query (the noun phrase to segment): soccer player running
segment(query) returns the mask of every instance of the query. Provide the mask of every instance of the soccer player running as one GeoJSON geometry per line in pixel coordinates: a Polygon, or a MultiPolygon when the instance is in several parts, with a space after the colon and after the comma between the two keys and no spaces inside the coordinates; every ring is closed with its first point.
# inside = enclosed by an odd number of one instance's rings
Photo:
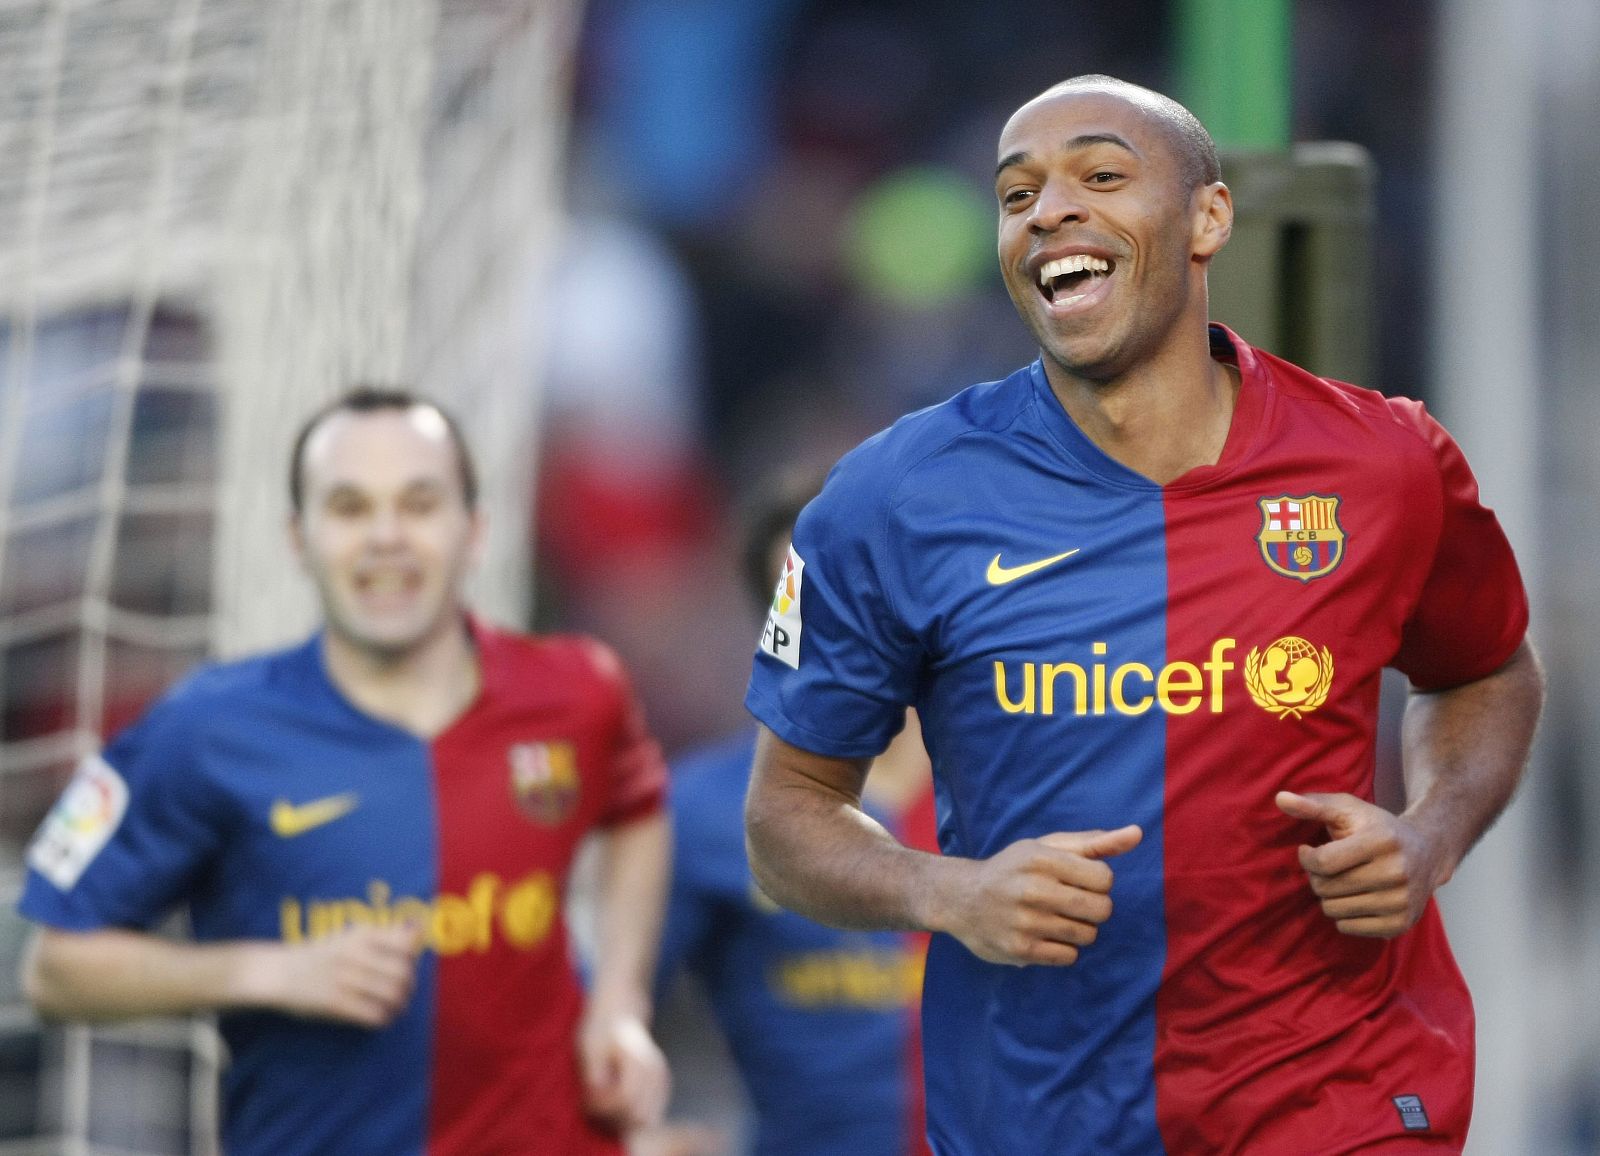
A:
{"type": "MultiPolygon", "coordinates": [[[[686,754],[672,767],[673,877],[661,954],[661,987],[685,969],[700,979],[753,1107],[753,1156],[910,1156],[925,1152],[916,1021],[925,938],[896,931],[851,931],[828,927],[776,906],[752,881],[744,844],[742,811],[756,739],[753,727],[686,754]]],[[[787,574],[780,581],[795,517],[820,486],[820,474],[781,472],[756,487],[742,518],[742,568],[746,587],[762,608],[786,596],[787,574]]],[[[912,721],[874,763],[863,800],[866,811],[910,846],[935,848],[927,759],[912,721]]],[[[678,1121],[631,1145],[634,1156],[726,1151],[704,1142],[702,1129],[678,1121]]]]}
{"type": "Polygon", "coordinates": [[[461,592],[485,536],[473,465],[456,425],[438,407],[400,391],[362,389],[321,410],[305,424],[291,454],[291,540],[320,597],[326,627],[299,647],[198,671],[82,767],[30,847],[21,912],[42,925],[23,966],[26,991],[44,1015],[92,1019],[216,1010],[232,1057],[225,1075],[224,1147],[233,1156],[620,1153],[620,1132],[657,1119],[666,1098],[666,1067],[645,1026],[669,858],[662,758],[615,657],[585,638],[513,636],[467,616],[461,592]],[[574,850],[587,832],[602,832],[599,961],[586,999],[570,962],[561,901],[574,850]],[[146,929],[186,901],[196,943],[159,938],[146,929]]]}
{"type": "Polygon", "coordinates": [[[1526,640],[1527,602],[1510,549],[1457,447],[1420,405],[1315,377],[1207,322],[1206,267],[1228,238],[1233,211],[1209,135],[1187,110],[1159,94],[1106,77],[1076,77],[1017,109],[1000,134],[996,177],[1001,275],[1042,352],[1039,362],[903,420],[846,456],[795,528],[793,605],[769,617],[746,702],[764,724],[746,810],[753,871],[775,901],[837,925],[934,930],[923,1010],[930,1142],[940,1156],[1035,1152],[1057,1154],[1446,1152],[1464,1144],[1473,1093],[1473,1010],[1431,897],[1510,799],[1524,766],[1542,697],[1542,675],[1526,640]],[[857,806],[868,759],[888,742],[907,703],[917,707],[933,764],[944,858],[902,847],[857,806]],[[1391,665],[1412,681],[1404,728],[1405,810],[1394,815],[1372,803],[1379,672],[1391,665]]]}

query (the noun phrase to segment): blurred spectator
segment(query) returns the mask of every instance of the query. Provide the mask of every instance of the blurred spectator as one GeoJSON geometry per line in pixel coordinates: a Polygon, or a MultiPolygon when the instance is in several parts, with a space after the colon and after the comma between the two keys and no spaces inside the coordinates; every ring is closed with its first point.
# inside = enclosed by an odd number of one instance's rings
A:
{"type": "Polygon", "coordinates": [[[619,217],[588,217],[574,221],[550,294],[550,348],[545,387],[548,404],[536,508],[542,620],[591,631],[613,643],[635,674],[648,703],[666,721],[660,737],[671,746],[722,728],[736,716],[737,703],[709,701],[695,689],[718,681],[717,671],[736,667],[748,652],[748,638],[717,645],[718,587],[699,576],[720,545],[719,494],[706,462],[696,414],[698,318],[691,288],[674,252],[648,231],[619,217]]]}
{"type": "Polygon", "coordinates": [[[700,546],[708,534],[713,507],[701,458],[696,395],[699,385],[698,320],[692,288],[674,252],[654,234],[626,218],[591,216],[572,219],[549,298],[550,351],[545,383],[548,406],[538,517],[541,559],[574,589],[700,546]]]}
{"type": "Polygon", "coordinates": [[[744,0],[736,5],[713,0],[600,0],[592,6],[590,52],[595,72],[589,126],[596,148],[612,161],[625,198],[642,217],[666,226],[692,228],[714,222],[769,159],[774,149],[776,64],[787,23],[800,0],[744,0]]]}

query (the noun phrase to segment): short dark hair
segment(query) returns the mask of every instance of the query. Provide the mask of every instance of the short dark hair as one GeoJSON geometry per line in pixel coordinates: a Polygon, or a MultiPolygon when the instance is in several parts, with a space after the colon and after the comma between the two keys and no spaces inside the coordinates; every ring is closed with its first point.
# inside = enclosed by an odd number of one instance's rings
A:
{"type": "Polygon", "coordinates": [[[741,575],[746,589],[758,606],[765,608],[772,598],[780,574],[773,570],[771,558],[776,546],[787,545],[801,511],[820,491],[825,473],[819,469],[796,466],[775,473],[757,482],[739,511],[741,575]]]}
{"type": "Polygon", "coordinates": [[[1198,118],[1184,105],[1157,91],[1104,74],[1087,74],[1073,77],[1054,85],[1048,92],[1079,88],[1105,88],[1130,94],[1164,125],[1173,141],[1180,159],[1181,175],[1186,187],[1192,188],[1219,182],[1222,178],[1221,164],[1213,138],[1198,118]]]}
{"type": "Polygon", "coordinates": [[[306,446],[315,430],[327,419],[340,412],[363,414],[386,411],[404,412],[419,407],[432,409],[443,419],[455,451],[464,501],[469,510],[476,510],[478,498],[478,480],[474,462],[458,423],[451,414],[435,402],[403,388],[363,384],[355,387],[321,407],[304,422],[294,439],[289,466],[289,493],[293,514],[298,515],[303,511],[304,495],[303,462],[306,446]]]}

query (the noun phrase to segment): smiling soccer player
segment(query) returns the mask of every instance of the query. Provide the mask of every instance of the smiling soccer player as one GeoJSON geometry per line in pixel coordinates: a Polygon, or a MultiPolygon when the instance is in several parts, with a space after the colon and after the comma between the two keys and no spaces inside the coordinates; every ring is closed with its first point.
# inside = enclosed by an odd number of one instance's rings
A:
{"type": "Polygon", "coordinates": [[[934,930],[923,1002],[930,1144],[939,1155],[1459,1152],[1473,1093],[1472,1007],[1431,897],[1509,800],[1525,764],[1543,687],[1527,640],[1528,605],[1512,554],[1456,445],[1420,405],[1318,378],[1208,322],[1206,268],[1231,233],[1232,206],[1208,133],[1170,98],[1103,76],[1063,82],[1018,109],[1001,132],[995,181],[1000,274],[1041,355],[1033,364],[903,420],[846,456],[795,529],[783,648],[763,634],[746,701],[763,725],[746,813],[752,867],[766,892],[789,908],[841,926],[934,930]],[[864,775],[913,705],[934,767],[943,858],[904,848],[859,809],[864,775]],[[1379,679],[1392,665],[1414,684],[1405,727],[1406,808],[1396,816],[1372,803],[1379,679]]]}
{"type": "Polygon", "coordinates": [[[619,1132],[654,1121],[665,1103],[666,1068],[644,1025],[669,861],[664,811],[665,766],[614,655],[589,639],[515,636],[468,617],[461,592],[485,534],[472,462],[453,422],[434,405],[401,391],[362,389],[336,401],[306,422],[290,456],[291,541],[320,595],[326,627],[296,648],[199,670],[84,765],[30,847],[22,913],[42,925],[24,969],[28,995],[45,1015],[97,1019],[215,1009],[232,1058],[225,1075],[224,1146],[234,1156],[621,1153],[619,1132]],[[577,843],[592,830],[602,834],[601,956],[586,999],[570,960],[561,902],[577,843]],[[159,939],[147,929],[186,901],[197,943],[159,939]]]}

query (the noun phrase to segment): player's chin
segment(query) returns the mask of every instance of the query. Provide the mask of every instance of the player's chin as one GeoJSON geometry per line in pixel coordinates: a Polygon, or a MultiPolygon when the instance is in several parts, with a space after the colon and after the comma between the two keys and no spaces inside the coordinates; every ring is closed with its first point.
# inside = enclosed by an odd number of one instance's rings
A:
{"type": "Polygon", "coordinates": [[[359,603],[347,604],[345,612],[341,617],[348,633],[364,646],[376,649],[403,651],[415,646],[438,628],[443,616],[443,600],[435,596],[412,598],[403,605],[376,607],[359,603]]]}
{"type": "Polygon", "coordinates": [[[1035,334],[1040,347],[1050,360],[1073,375],[1093,381],[1114,377],[1122,360],[1122,343],[1110,325],[1097,321],[1093,323],[1078,320],[1046,318],[1037,328],[1035,334]]]}
{"type": "Polygon", "coordinates": [[[411,621],[395,621],[391,619],[368,620],[350,623],[346,634],[361,650],[376,658],[390,660],[402,658],[415,650],[429,634],[426,625],[411,621]]]}

